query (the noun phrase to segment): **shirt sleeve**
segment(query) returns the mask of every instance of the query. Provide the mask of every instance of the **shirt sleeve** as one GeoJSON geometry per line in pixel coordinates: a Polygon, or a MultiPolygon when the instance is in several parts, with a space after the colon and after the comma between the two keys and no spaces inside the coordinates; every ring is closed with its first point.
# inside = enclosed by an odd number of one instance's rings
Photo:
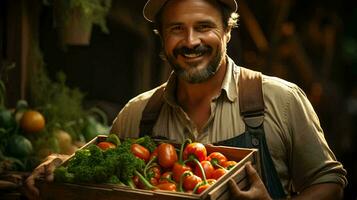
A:
{"type": "Polygon", "coordinates": [[[318,118],[311,104],[302,90],[298,86],[293,86],[286,107],[286,123],[288,127],[291,139],[291,150],[289,158],[289,162],[291,173],[292,182],[295,189],[299,191],[314,184],[331,182],[340,184],[344,187],[347,182],[346,177],[346,172],[341,163],[337,161],[335,156],[329,147],[326,140],[318,118]]]}

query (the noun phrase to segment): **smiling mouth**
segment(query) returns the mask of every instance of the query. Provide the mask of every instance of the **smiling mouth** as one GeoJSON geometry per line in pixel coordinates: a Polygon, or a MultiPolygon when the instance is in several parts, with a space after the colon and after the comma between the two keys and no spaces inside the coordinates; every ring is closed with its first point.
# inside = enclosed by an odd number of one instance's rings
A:
{"type": "Polygon", "coordinates": [[[188,58],[196,58],[201,56],[205,53],[200,52],[202,53],[187,53],[181,54],[183,57],[188,58]]]}
{"type": "Polygon", "coordinates": [[[177,58],[178,55],[182,56],[183,58],[190,59],[196,59],[201,58],[206,54],[210,54],[208,53],[212,52],[212,48],[210,46],[201,44],[193,48],[184,47],[178,48],[175,49],[173,53],[176,58],[177,58]]]}

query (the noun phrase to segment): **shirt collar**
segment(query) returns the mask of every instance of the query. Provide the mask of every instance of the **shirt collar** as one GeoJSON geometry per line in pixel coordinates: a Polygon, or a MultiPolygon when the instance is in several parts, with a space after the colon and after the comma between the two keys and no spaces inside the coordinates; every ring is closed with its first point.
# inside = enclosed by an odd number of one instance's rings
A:
{"type": "Polygon", "coordinates": [[[165,88],[164,94],[164,98],[169,105],[173,107],[177,107],[178,106],[176,98],[177,79],[177,78],[176,74],[172,71],[167,82],[167,84],[165,88]]]}
{"type": "MultiPolygon", "coordinates": [[[[230,57],[227,56],[227,68],[226,72],[225,77],[222,84],[222,91],[223,91],[225,92],[227,97],[229,101],[234,102],[236,99],[238,95],[237,90],[237,86],[240,69],[239,68],[230,57]]],[[[221,91],[221,95],[220,95],[221,97],[222,93],[221,91]]]]}
{"type": "MultiPolygon", "coordinates": [[[[221,93],[219,97],[225,94],[227,95],[225,95],[229,101],[234,102],[237,98],[238,95],[237,88],[238,79],[240,71],[239,66],[237,66],[231,58],[227,56],[227,68],[226,72],[221,88],[221,93]]],[[[176,98],[177,79],[177,75],[173,72],[171,72],[164,92],[164,98],[168,104],[174,107],[178,106],[176,98]]]]}

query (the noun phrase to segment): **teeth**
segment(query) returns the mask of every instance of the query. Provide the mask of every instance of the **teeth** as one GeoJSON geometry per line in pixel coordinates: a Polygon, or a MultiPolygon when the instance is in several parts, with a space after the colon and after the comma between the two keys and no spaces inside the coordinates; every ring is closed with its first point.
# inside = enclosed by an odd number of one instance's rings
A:
{"type": "Polygon", "coordinates": [[[193,53],[191,54],[184,54],[185,57],[191,58],[198,57],[202,55],[201,53],[193,53]]]}

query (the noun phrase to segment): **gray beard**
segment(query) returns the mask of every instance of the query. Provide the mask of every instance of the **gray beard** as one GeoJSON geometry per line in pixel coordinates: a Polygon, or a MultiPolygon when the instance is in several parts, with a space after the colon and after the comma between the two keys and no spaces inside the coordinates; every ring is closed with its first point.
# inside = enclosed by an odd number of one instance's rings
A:
{"type": "Polygon", "coordinates": [[[192,63],[194,64],[190,65],[190,69],[185,70],[176,62],[174,57],[173,56],[169,56],[165,54],[166,59],[171,67],[172,67],[176,75],[180,78],[192,84],[197,83],[201,83],[209,79],[215,75],[219,68],[223,59],[223,53],[220,51],[218,51],[214,58],[211,60],[205,68],[199,70],[197,67],[198,64],[192,63]]]}

